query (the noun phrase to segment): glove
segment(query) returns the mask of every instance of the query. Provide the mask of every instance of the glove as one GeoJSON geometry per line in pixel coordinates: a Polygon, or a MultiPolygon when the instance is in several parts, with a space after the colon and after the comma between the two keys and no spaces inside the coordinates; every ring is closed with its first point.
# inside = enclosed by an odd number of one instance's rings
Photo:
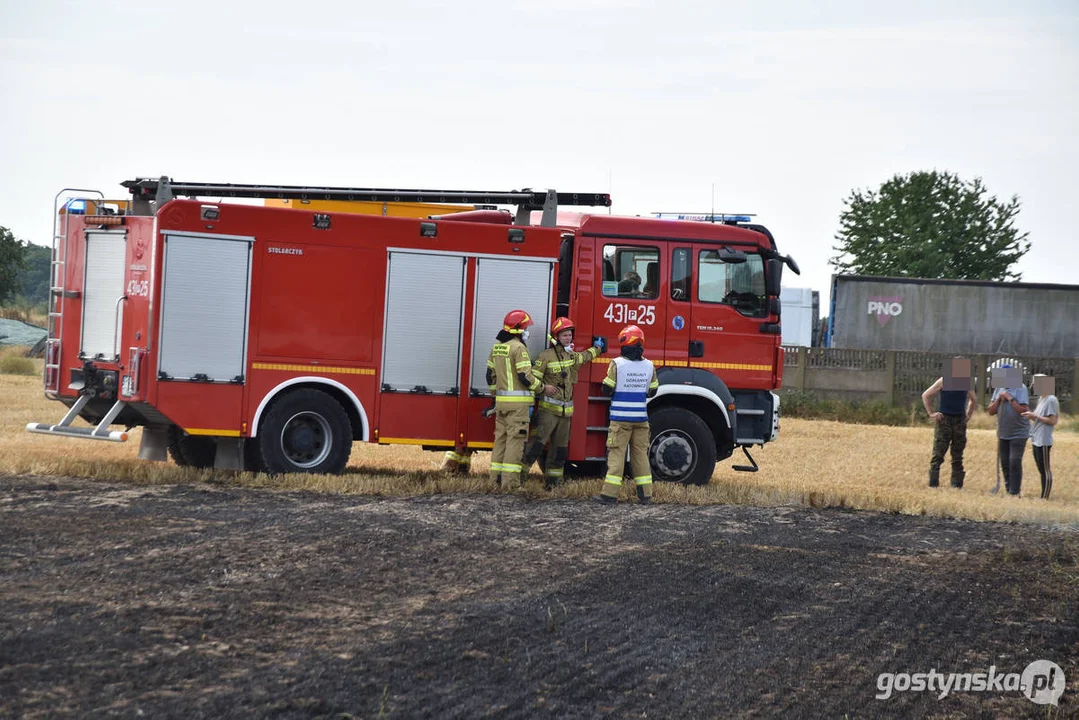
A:
{"type": "Polygon", "coordinates": [[[607,350],[607,340],[603,337],[595,337],[594,336],[592,346],[598,348],[601,354],[605,353],[607,350]]]}
{"type": "Polygon", "coordinates": [[[496,406],[493,401],[490,406],[484,409],[481,413],[483,417],[488,418],[492,417],[496,411],[496,406]]]}

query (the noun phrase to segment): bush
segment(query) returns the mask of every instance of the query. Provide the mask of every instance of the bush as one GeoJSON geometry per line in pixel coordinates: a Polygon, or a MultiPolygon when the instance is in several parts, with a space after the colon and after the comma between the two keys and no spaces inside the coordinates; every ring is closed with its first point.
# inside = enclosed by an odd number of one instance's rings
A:
{"type": "Polygon", "coordinates": [[[882,402],[854,402],[819,398],[810,391],[791,390],[783,392],[781,402],[781,416],[808,419],[823,419],[861,424],[900,426],[914,426],[928,421],[923,408],[915,405],[908,407],[891,407],[882,402]]]}
{"type": "Polygon", "coordinates": [[[34,375],[38,374],[36,366],[32,359],[15,355],[0,357],[0,374],[23,375],[34,375]]]}

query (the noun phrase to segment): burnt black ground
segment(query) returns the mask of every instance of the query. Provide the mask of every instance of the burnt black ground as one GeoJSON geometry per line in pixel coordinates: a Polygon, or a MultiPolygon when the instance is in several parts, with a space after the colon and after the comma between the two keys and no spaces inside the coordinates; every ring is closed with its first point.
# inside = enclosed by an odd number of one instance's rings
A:
{"type": "Polygon", "coordinates": [[[395,499],[261,491],[213,485],[144,487],[77,480],[0,476],[0,717],[559,717],[793,717],[1068,717],[1079,709],[1079,538],[1075,533],[1001,524],[813,509],[670,505],[605,507],[580,501],[536,501],[510,496],[441,496],[395,499]],[[958,693],[941,700],[926,692],[874,699],[880,672],[985,672],[1017,672],[1041,657],[1062,665],[1069,684],[1055,715],[1014,692],[958,693]]]}

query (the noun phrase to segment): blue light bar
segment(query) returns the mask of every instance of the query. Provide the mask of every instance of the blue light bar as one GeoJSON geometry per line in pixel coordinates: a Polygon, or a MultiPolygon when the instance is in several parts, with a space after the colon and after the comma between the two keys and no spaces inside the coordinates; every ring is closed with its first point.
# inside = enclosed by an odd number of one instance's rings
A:
{"type": "Polygon", "coordinates": [[[751,222],[753,216],[748,214],[704,213],[671,213],[657,212],[653,214],[656,219],[681,220],[687,221],[710,222],[751,222]]]}
{"type": "Polygon", "coordinates": [[[86,209],[86,201],[82,199],[71,199],[67,205],[67,212],[70,214],[84,214],[86,209]]]}

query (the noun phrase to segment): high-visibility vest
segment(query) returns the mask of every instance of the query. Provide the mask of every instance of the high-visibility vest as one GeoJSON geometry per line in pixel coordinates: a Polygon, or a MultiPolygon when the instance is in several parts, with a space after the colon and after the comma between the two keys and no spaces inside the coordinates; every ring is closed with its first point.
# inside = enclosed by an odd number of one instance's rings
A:
{"type": "Polygon", "coordinates": [[[612,360],[616,375],[613,395],[611,400],[610,417],[611,421],[633,422],[647,422],[647,396],[654,377],[654,367],[652,362],[646,359],[632,360],[625,357],[617,357],[612,360]]]}

